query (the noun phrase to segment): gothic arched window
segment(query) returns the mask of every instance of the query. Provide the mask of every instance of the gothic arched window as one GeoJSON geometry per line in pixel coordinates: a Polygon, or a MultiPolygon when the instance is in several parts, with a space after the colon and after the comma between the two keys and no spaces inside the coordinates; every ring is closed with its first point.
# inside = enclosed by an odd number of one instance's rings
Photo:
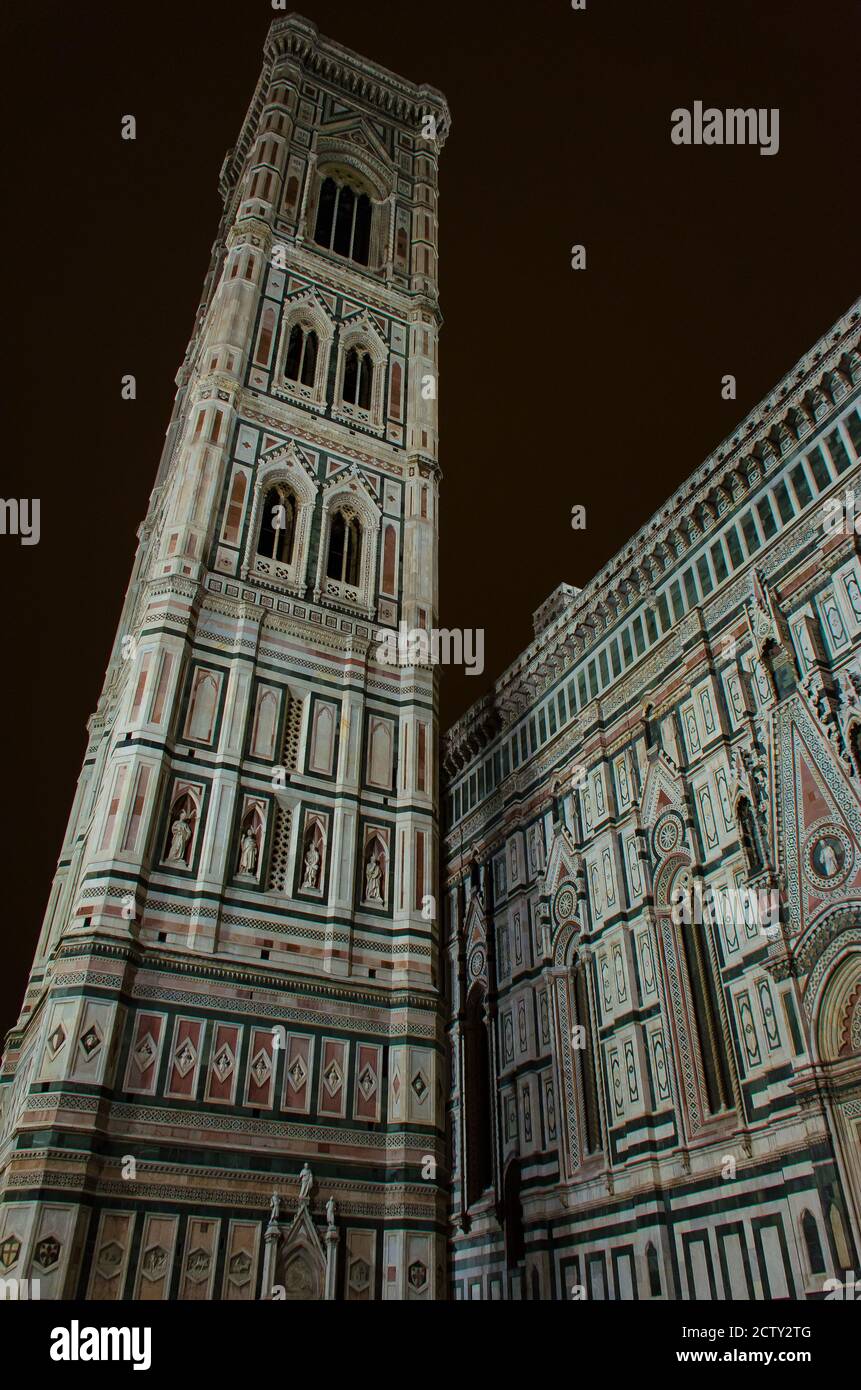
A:
{"type": "Polygon", "coordinates": [[[581,1031],[577,1034],[580,1048],[583,1089],[583,1104],[585,1116],[585,1151],[591,1155],[602,1148],[600,1122],[600,1113],[586,974],[586,964],[574,967],[573,976],[572,1005],[575,1016],[574,1021],[581,1031]]]}
{"type": "Polygon", "coordinates": [[[373,364],[369,351],[352,346],[346,353],[342,391],[343,400],[347,403],[357,405],[364,410],[370,410],[373,375],[373,364]]]}
{"type": "Polygon", "coordinates": [[[660,1270],[657,1252],[653,1243],[649,1242],[647,1246],[647,1264],[650,1294],[653,1298],[661,1295],[661,1285],[660,1270]]]}
{"type": "Polygon", "coordinates": [[[357,517],[339,508],[331,518],[326,572],[328,577],[350,585],[358,585],[361,551],[361,527],[357,517]]]}
{"type": "Polygon", "coordinates": [[[320,190],[314,239],[318,244],[360,264],[367,265],[369,258],[372,211],[370,199],[367,194],[355,190],[347,184],[339,184],[329,175],[323,181],[320,190]]]}
{"type": "Polygon", "coordinates": [[[719,1002],[703,927],[680,925],[679,932],[682,951],[686,963],[709,1109],[713,1113],[733,1107],[732,1086],[728,1058],[720,1020],[719,1002]]]}
{"type": "Polygon", "coordinates": [[[476,987],[468,1001],[463,1028],[465,1082],[465,1117],[467,1177],[466,1190],[467,1204],[471,1205],[479,1199],[493,1180],[492,1128],[490,1055],[487,1026],[484,1019],[480,992],[476,987]]]}
{"type": "Polygon", "coordinates": [[[292,562],[296,524],[296,500],[292,492],[283,485],[268,489],[264,500],[257,549],[257,553],[267,558],[287,564],[292,562]]]}
{"type": "Polygon", "coordinates": [[[319,345],[317,333],[312,329],[307,330],[295,323],[291,329],[285,361],[284,372],[285,377],[306,386],[313,387],[315,383],[317,361],[319,345]]]}
{"type": "Polygon", "coordinates": [[[809,1210],[805,1210],[802,1215],[801,1222],[810,1272],[814,1274],[825,1272],[825,1262],[817,1224],[815,1219],[809,1210]]]}

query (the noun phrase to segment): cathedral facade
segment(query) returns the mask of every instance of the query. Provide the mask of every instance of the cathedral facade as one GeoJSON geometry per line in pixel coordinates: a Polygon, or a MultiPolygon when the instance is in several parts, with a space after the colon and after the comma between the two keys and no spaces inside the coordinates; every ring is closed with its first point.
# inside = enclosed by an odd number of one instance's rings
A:
{"type": "Polygon", "coordinates": [[[452,1181],[450,1294],[461,1299],[768,1299],[820,1297],[861,1268],[861,571],[854,495],[861,485],[861,304],[856,304],[583,591],[563,584],[535,614],[535,640],[444,739],[443,946],[450,1063],[447,1121],[452,1181]]]}
{"type": "Polygon", "coordinates": [[[42,1299],[436,1299],[445,1288],[447,1202],[443,1182],[443,1031],[435,973],[438,731],[435,671],[382,659],[380,633],[433,627],[437,600],[437,164],[450,119],[441,93],[412,84],[322,37],[311,23],[293,15],[272,23],[252,104],[219,176],[224,210],[132,574],[19,1021],[6,1040],[0,1116],[0,1279],[38,1280],[42,1299]]]}

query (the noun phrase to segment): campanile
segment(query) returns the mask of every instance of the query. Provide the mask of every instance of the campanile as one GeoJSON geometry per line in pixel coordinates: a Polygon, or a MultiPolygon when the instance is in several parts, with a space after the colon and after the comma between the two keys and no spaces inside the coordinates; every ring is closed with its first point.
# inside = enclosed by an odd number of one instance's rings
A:
{"type": "Polygon", "coordinates": [[[309,21],[292,15],[272,23],[252,104],[219,174],[223,211],[100,701],[88,727],[88,746],[19,1022],[7,1038],[0,1133],[0,1274],[40,1280],[41,1296],[107,1299],[432,1298],[445,1296],[445,1157],[442,1144],[442,1036],[437,999],[437,701],[433,670],[380,659],[381,633],[435,626],[437,597],[438,159],[450,125],[446,101],[321,36],[309,21]]]}

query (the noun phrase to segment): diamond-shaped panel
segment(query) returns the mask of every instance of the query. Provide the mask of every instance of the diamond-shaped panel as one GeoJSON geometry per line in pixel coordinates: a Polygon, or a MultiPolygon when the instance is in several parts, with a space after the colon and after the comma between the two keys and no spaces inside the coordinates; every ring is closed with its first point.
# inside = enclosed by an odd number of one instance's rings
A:
{"type": "Polygon", "coordinates": [[[225,1042],[219,1050],[213,1062],[213,1068],[219,1080],[223,1082],[231,1073],[233,1070],[235,1058],[230,1048],[225,1042]]]}
{"type": "Polygon", "coordinates": [[[377,1089],[377,1078],[370,1064],[366,1064],[358,1079],[359,1088],[365,1100],[370,1100],[377,1089]]]}
{"type": "Polygon", "coordinates": [[[272,1072],[271,1064],[267,1053],[262,1048],[251,1062],[251,1072],[255,1082],[258,1087],[262,1087],[268,1080],[272,1072]]]}
{"type": "Polygon", "coordinates": [[[97,1051],[101,1047],[103,1039],[98,1029],[95,1025],[91,1025],[81,1037],[78,1043],[88,1059],[92,1057],[97,1051]]]}
{"type": "Polygon", "coordinates": [[[157,1046],[151,1034],[147,1033],[139,1043],[133,1054],[136,1066],[141,1074],[151,1066],[157,1054],[157,1046]]]}
{"type": "Polygon", "coordinates": [[[193,1068],[197,1059],[197,1053],[190,1039],[186,1038],[176,1052],[174,1058],[175,1064],[180,1077],[184,1078],[193,1068]]]}
{"type": "Polygon", "coordinates": [[[307,1075],[307,1071],[301,1058],[297,1056],[289,1070],[290,1079],[294,1089],[300,1089],[304,1083],[307,1075]]]}
{"type": "Polygon", "coordinates": [[[323,1076],[324,1083],[330,1096],[334,1097],[341,1088],[343,1081],[343,1077],[340,1069],[335,1059],[332,1059],[323,1076]]]}

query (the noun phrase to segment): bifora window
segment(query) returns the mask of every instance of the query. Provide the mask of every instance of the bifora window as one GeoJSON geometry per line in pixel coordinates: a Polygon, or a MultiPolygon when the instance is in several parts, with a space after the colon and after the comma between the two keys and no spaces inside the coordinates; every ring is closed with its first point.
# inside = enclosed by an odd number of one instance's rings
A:
{"type": "Polygon", "coordinates": [[[310,387],[314,386],[319,345],[317,334],[312,330],[305,330],[298,324],[294,324],[290,333],[285,363],[284,372],[286,378],[310,387]]]}
{"type": "Polygon", "coordinates": [[[338,183],[331,176],[325,178],[321,186],[315,233],[316,243],[362,265],[368,265],[369,258],[372,206],[367,194],[359,193],[347,184],[338,183]]]}
{"type": "Polygon", "coordinates": [[[327,562],[327,577],[345,583],[355,586],[358,582],[361,546],[361,529],[358,519],[354,516],[349,516],[339,509],[334,514],[331,522],[327,562]]]}
{"type": "Polygon", "coordinates": [[[370,354],[365,350],[352,346],[347,352],[345,361],[342,393],[343,401],[366,410],[370,410],[373,375],[373,364],[370,354]]]}
{"type": "Polygon", "coordinates": [[[292,492],[285,487],[277,486],[267,491],[263,507],[257,550],[258,554],[270,559],[288,564],[292,562],[296,517],[296,502],[292,492]]]}

